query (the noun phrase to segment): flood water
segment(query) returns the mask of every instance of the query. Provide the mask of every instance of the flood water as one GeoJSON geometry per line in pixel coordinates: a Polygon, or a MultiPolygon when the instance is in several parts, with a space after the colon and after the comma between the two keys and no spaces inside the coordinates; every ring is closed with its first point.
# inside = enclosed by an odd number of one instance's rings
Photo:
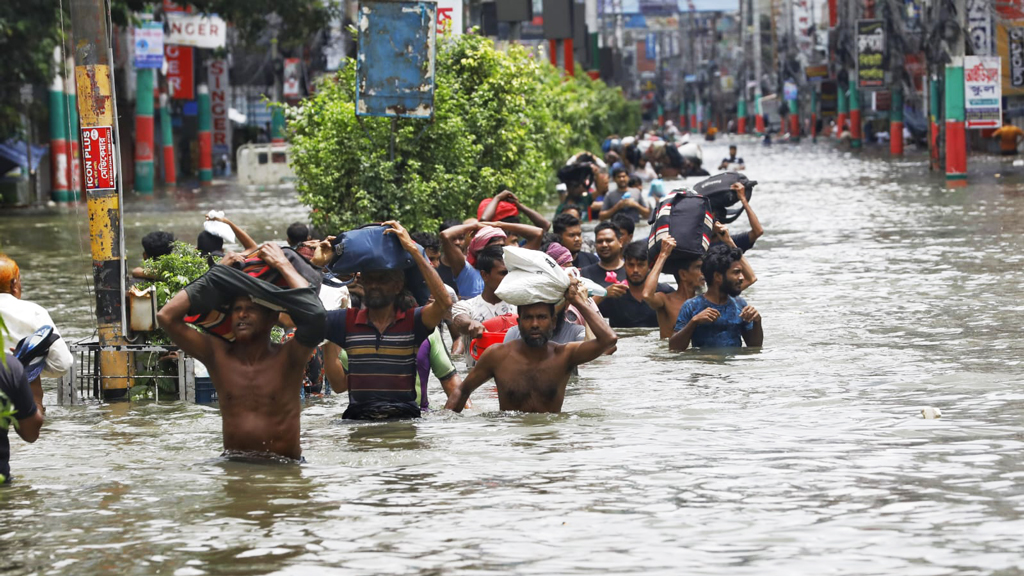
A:
{"type": "MultiPolygon", "coordinates": [[[[538,574],[607,573],[932,575],[1024,573],[1024,390],[1021,386],[1024,313],[1024,172],[996,159],[972,159],[972,186],[951,191],[928,172],[924,155],[895,162],[871,151],[853,156],[830,145],[761,147],[741,141],[750,177],[760,181],[752,201],[768,232],[748,255],[760,281],[744,295],[763,315],[765,346],[758,354],[669,353],[654,331],[622,332],[617,353],[586,366],[569,387],[562,415],[499,414],[492,385],[481,387],[462,416],[440,411],[415,422],[373,424],[341,422],[345,395],[310,401],[302,413],[304,466],[272,466],[220,462],[220,420],[216,408],[175,403],[56,406],[51,388],[45,432],[34,446],[12,439],[14,485],[0,489],[0,546],[5,574],[439,574],[448,572],[538,574]],[[942,409],[938,421],[920,417],[925,406],[942,409]]],[[[0,245],[22,263],[26,298],[44,304],[72,340],[92,334],[87,228],[84,209],[66,216],[0,219],[0,245]]],[[[283,237],[285,226],[305,213],[289,193],[225,189],[128,204],[125,220],[135,266],[141,235],[157,226],[194,239],[206,210],[221,208],[259,240],[283,237]]],[[[706,164],[717,165],[727,143],[705,146],[706,164]]],[[[431,404],[443,405],[444,394],[432,380],[431,404]]]]}

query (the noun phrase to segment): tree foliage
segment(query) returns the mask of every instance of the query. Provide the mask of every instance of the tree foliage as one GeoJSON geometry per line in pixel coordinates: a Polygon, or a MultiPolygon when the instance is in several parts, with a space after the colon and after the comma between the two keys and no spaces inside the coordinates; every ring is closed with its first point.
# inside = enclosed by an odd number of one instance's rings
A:
{"type": "Polygon", "coordinates": [[[397,120],[394,160],[390,156],[391,119],[355,117],[355,64],[353,60],[337,75],[320,84],[316,95],[287,111],[294,167],[302,201],[312,209],[312,222],[333,232],[369,222],[396,219],[416,229],[434,229],[443,219],[475,213],[478,202],[505,188],[515,191],[524,202],[540,202],[552,189],[554,168],[579,149],[595,149],[605,134],[618,131],[631,132],[639,123],[639,108],[623,99],[620,91],[584,76],[568,79],[519,45],[500,52],[489,39],[470,34],[440,42],[436,65],[434,120],[397,120]]]}

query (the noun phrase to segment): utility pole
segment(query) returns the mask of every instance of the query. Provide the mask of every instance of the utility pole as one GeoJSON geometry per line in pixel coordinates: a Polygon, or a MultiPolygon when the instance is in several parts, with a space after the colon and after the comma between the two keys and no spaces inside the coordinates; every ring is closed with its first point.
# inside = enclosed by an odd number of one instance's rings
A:
{"type": "Polygon", "coordinates": [[[124,252],[120,202],[122,190],[115,94],[112,72],[113,58],[107,26],[109,14],[105,0],[70,0],[75,52],[75,76],[77,87],[77,103],[82,125],[81,136],[92,255],[99,343],[101,347],[99,364],[103,396],[108,399],[125,397],[131,385],[131,373],[127,351],[112,351],[108,348],[127,344],[122,330],[125,324],[124,295],[125,273],[123,257],[124,252]]]}
{"type": "Polygon", "coordinates": [[[765,133],[764,119],[762,105],[762,41],[761,18],[760,0],[752,0],[753,12],[754,55],[755,99],[755,131],[759,136],[765,133]]]}
{"type": "Polygon", "coordinates": [[[740,0],[739,38],[740,54],[741,54],[739,71],[736,76],[736,80],[739,85],[739,97],[737,103],[737,134],[742,135],[746,134],[746,118],[747,112],[746,105],[748,69],[747,64],[746,36],[745,31],[749,14],[748,0],[740,0]]]}

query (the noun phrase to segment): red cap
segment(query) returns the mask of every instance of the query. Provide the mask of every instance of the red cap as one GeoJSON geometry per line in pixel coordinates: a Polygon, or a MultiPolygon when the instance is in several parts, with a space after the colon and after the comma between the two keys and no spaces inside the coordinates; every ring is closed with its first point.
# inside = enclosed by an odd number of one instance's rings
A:
{"type": "MultiPolygon", "coordinates": [[[[517,216],[519,213],[518,209],[513,203],[502,200],[498,206],[492,221],[499,221],[512,216],[517,216]]],[[[486,207],[494,200],[491,198],[486,198],[480,202],[477,213],[477,219],[481,220],[486,207]]]]}

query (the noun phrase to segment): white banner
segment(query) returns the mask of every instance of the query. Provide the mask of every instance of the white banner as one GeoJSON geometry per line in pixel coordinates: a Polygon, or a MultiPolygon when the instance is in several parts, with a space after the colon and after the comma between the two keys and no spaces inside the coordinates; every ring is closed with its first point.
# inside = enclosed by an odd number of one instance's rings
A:
{"type": "Polygon", "coordinates": [[[216,155],[227,154],[230,160],[232,145],[232,133],[229,115],[230,104],[232,101],[229,80],[229,68],[227,60],[215,60],[208,63],[208,81],[211,104],[212,136],[212,149],[216,155]]]}
{"type": "Polygon", "coordinates": [[[999,128],[1001,121],[1001,58],[988,56],[965,56],[964,61],[965,101],[965,120],[967,129],[999,128]]]}
{"type": "Polygon", "coordinates": [[[437,35],[440,36],[446,33],[454,35],[459,35],[463,34],[463,0],[437,0],[437,35]]]}
{"type": "Polygon", "coordinates": [[[165,14],[169,31],[164,40],[165,44],[191,46],[201,48],[223,48],[226,44],[226,35],[227,25],[221,18],[215,15],[197,15],[175,12],[165,14]]]}
{"type": "Polygon", "coordinates": [[[164,59],[163,36],[163,24],[158,22],[144,22],[141,27],[134,29],[134,58],[136,68],[148,68],[159,69],[163,67],[164,59]]]}

